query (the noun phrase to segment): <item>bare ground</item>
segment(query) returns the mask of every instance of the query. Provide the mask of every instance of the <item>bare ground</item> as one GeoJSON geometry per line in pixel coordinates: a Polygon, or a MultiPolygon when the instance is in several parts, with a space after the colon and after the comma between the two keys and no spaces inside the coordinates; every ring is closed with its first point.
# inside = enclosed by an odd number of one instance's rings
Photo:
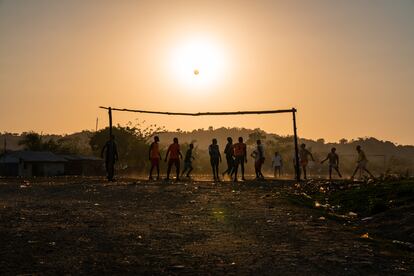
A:
{"type": "Polygon", "coordinates": [[[293,204],[285,197],[294,184],[290,181],[266,182],[249,181],[238,184],[227,182],[216,184],[209,182],[151,182],[126,179],[111,183],[95,178],[52,178],[27,180],[17,179],[0,179],[0,274],[170,274],[289,275],[305,274],[318,275],[381,275],[401,274],[414,275],[414,261],[413,252],[375,240],[359,238],[364,231],[359,224],[351,222],[323,219],[317,211],[293,204]]]}

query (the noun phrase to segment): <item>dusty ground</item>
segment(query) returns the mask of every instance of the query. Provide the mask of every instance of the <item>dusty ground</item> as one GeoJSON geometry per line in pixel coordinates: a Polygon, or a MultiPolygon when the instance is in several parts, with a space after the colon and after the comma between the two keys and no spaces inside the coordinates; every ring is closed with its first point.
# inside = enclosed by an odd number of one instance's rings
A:
{"type": "Polygon", "coordinates": [[[126,180],[108,183],[101,179],[75,178],[36,179],[34,180],[0,179],[0,274],[174,274],[287,275],[310,274],[327,275],[384,274],[414,274],[414,260],[412,251],[384,244],[379,241],[359,238],[364,231],[359,224],[329,219],[322,219],[317,211],[290,203],[286,196],[294,182],[247,182],[236,184],[225,182],[214,185],[210,182],[188,182],[172,183],[126,180]]]}

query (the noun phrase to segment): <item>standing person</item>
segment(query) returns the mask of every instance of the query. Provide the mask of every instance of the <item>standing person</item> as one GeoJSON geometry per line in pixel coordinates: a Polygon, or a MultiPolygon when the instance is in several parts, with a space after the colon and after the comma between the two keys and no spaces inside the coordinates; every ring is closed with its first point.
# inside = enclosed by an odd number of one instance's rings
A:
{"type": "Polygon", "coordinates": [[[306,171],[308,163],[309,163],[308,156],[310,156],[313,162],[314,161],[315,161],[312,154],[309,150],[306,149],[306,145],[305,144],[301,144],[301,147],[299,151],[300,164],[302,168],[305,181],[307,178],[307,171],[306,171]]]}
{"type": "Polygon", "coordinates": [[[238,140],[239,142],[233,145],[233,154],[235,158],[234,173],[234,182],[238,182],[237,175],[239,165],[241,166],[242,180],[245,180],[244,175],[244,163],[247,163],[247,158],[246,145],[247,144],[243,143],[243,138],[239,136],[238,140]]]}
{"type": "Polygon", "coordinates": [[[224,173],[223,171],[223,176],[226,174],[232,176],[234,172],[234,166],[233,147],[233,141],[231,137],[228,137],[227,140],[228,141],[225,148],[224,152],[226,157],[227,167],[226,171],[224,173]]]}
{"type": "Polygon", "coordinates": [[[161,155],[159,149],[159,137],[157,136],[154,137],[154,141],[155,142],[151,143],[149,150],[149,159],[151,163],[151,167],[149,175],[149,180],[152,180],[152,174],[154,167],[156,167],[157,173],[157,181],[159,178],[160,171],[159,167],[159,163],[161,159],[161,155]]]}
{"type": "Polygon", "coordinates": [[[210,162],[212,167],[214,180],[217,181],[219,181],[219,162],[222,162],[222,160],[220,152],[219,147],[217,144],[217,139],[213,138],[215,139],[212,139],[212,143],[209,147],[210,162]]]}
{"type": "Polygon", "coordinates": [[[115,136],[111,134],[109,142],[108,140],[102,149],[101,154],[102,159],[105,151],[105,165],[107,173],[107,177],[108,181],[113,181],[114,173],[114,166],[116,161],[118,161],[118,155],[117,146],[115,142],[115,136]]]}
{"type": "Polygon", "coordinates": [[[264,162],[265,159],[264,154],[264,149],[262,143],[261,145],[261,140],[257,140],[257,146],[256,148],[251,155],[255,160],[255,167],[256,179],[264,179],[264,177],[261,171],[262,170],[262,166],[264,162]]]}
{"type": "Polygon", "coordinates": [[[194,146],[192,142],[189,146],[188,150],[186,152],[184,160],[184,168],[181,175],[182,177],[186,171],[187,172],[186,177],[189,178],[190,176],[190,174],[193,169],[192,164],[192,160],[194,160],[195,159],[192,154],[194,146]]]}
{"type": "Polygon", "coordinates": [[[182,155],[180,151],[180,146],[178,142],[178,138],[174,138],[172,143],[169,147],[166,154],[164,162],[165,161],[166,163],[168,158],[168,163],[167,176],[166,180],[169,180],[169,178],[172,166],[173,164],[176,168],[176,178],[177,182],[179,180],[180,162],[180,157],[182,160],[182,155]]]}
{"type": "Polygon", "coordinates": [[[375,178],[372,174],[366,167],[368,160],[365,154],[360,145],[359,144],[356,148],[356,149],[358,153],[357,167],[355,168],[354,172],[351,177],[352,180],[359,169],[360,173],[361,176],[362,174],[362,172],[365,171],[372,177],[370,178],[375,178]]]}
{"type": "Polygon", "coordinates": [[[283,161],[281,155],[277,152],[275,152],[275,154],[272,159],[272,165],[274,172],[274,176],[276,179],[277,175],[280,179],[281,175],[281,169],[283,165],[283,161]]]}
{"type": "Polygon", "coordinates": [[[330,152],[325,159],[321,161],[321,165],[322,164],[326,161],[329,160],[329,180],[333,179],[332,178],[332,169],[335,169],[339,176],[340,177],[342,178],[342,176],[339,170],[339,157],[337,153],[336,155],[336,149],[337,148],[333,147],[330,152]]]}

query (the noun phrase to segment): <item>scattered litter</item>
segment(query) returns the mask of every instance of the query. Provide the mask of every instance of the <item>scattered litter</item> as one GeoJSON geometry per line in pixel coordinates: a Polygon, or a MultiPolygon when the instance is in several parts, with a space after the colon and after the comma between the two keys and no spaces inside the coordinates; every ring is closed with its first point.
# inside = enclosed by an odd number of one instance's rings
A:
{"type": "Polygon", "coordinates": [[[365,221],[370,220],[374,217],[364,217],[366,218],[362,218],[361,221],[365,221]]]}
{"type": "Polygon", "coordinates": [[[371,239],[368,233],[365,233],[361,235],[360,238],[367,239],[371,239]]]}
{"type": "Polygon", "coordinates": [[[325,220],[325,217],[321,216],[320,218],[319,216],[319,220],[325,220]]]}
{"type": "Polygon", "coordinates": [[[407,247],[411,249],[414,249],[414,244],[410,243],[411,242],[406,242],[395,240],[393,240],[392,243],[401,245],[407,247]]]}
{"type": "Polygon", "coordinates": [[[348,215],[352,217],[357,217],[358,215],[358,214],[353,212],[349,212],[348,215]]]}
{"type": "Polygon", "coordinates": [[[93,204],[96,206],[97,206],[101,205],[98,203],[93,204]]]}
{"type": "Polygon", "coordinates": [[[310,199],[312,199],[311,196],[310,196],[304,192],[302,192],[302,195],[307,198],[310,199]]]}

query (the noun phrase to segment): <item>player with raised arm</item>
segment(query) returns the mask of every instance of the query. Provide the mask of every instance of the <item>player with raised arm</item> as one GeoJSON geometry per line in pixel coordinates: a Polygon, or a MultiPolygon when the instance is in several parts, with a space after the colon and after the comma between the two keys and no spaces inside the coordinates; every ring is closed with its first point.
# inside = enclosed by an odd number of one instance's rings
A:
{"type": "Polygon", "coordinates": [[[342,176],[339,170],[339,157],[337,153],[336,154],[336,149],[337,148],[333,147],[330,152],[325,159],[321,161],[321,165],[322,164],[326,161],[329,160],[329,180],[333,179],[332,178],[332,169],[335,169],[339,176],[340,177],[342,178],[342,176]]]}

